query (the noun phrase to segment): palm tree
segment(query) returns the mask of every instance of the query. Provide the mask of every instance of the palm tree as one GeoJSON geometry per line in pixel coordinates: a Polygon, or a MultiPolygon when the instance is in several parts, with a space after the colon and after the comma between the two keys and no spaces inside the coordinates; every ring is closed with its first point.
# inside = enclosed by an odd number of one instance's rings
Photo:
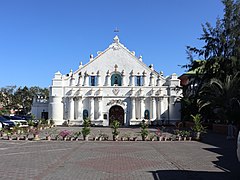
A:
{"type": "Polygon", "coordinates": [[[200,93],[201,99],[201,108],[210,108],[217,116],[222,122],[226,123],[229,121],[236,121],[240,111],[240,88],[239,90],[240,84],[240,73],[238,73],[233,76],[234,75],[227,75],[224,81],[222,81],[216,78],[211,79],[209,83],[205,83],[200,93]]]}

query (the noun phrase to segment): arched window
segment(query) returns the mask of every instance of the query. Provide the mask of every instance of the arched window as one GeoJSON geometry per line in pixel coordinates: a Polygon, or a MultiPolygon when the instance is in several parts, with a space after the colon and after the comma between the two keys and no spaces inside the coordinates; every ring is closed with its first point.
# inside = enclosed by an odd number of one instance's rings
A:
{"type": "Polygon", "coordinates": [[[150,114],[149,110],[145,110],[144,115],[144,119],[150,119],[150,114]]]}
{"type": "Polygon", "coordinates": [[[115,74],[117,73],[113,74],[112,73],[111,80],[111,86],[121,86],[121,85],[122,81],[121,83],[122,79],[120,75],[121,74],[115,74]]]}
{"type": "Polygon", "coordinates": [[[83,119],[89,118],[88,117],[88,110],[84,109],[86,110],[83,110],[83,119]]]}
{"type": "Polygon", "coordinates": [[[97,77],[95,76],[90,76],[90,86],[96,86],[97,84],[97,77]]]}
{"type": "Polygon", "coordinates": [[[138,86],[142,86],[143,82],[143,80],[142,76],[136,76],[135,81],[135,85],[138,86]]]}

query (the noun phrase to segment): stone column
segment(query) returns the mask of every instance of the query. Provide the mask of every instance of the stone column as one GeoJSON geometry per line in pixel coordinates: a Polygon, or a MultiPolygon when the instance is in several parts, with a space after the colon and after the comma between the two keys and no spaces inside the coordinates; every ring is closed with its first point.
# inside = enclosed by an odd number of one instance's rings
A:
{"type": "Polygon", "coordinates": [[[135,109],[136,105],[135,103],[136,103],[135,97],[132,97],[131,100],[132,107],[131,110],[132,110],[131,115],[131,120],[135,120],[136,118],[136,113],[135,109]]]}
{"type": "Polygon", "coordinates": [[[133,69],[130,73],[130,81],[129,85],[131,86],[135,86],[134,78],[133,69]]]}
{"type": "MultiPolygon", "coordinates": [[[[161,112],[160,110],[161,114],[161,115],[165,113],[165,109],[166,110],[168,109],[163,106],[165,106],[164,103],[165,98],[163,98],[165,97],[161,98],[160,106],[161,112]]],[[[163,118],[164,117],[161,117],[161,121],[163,118]]],[[[165,121],[166,119],[166,114],[165,116],[165,121]]]]}
{"type": "Polygon", "coordinates": [[[90,111],[90,115],[89,116],[91,121],[94,121],[94,97],[90,97],[90,109],[89,107],[90,111]]]}
{"type": "Polygon", "coordinates": [[[69,121],[74,120],[74,101],[73,97],[69,97],[69,113],[68,120],[71,120],[69,121]]]}
{"type": "Polygon", "coordinates": [[[150,75],[150,79],[149,86],[154,86],[155,84],[154,79],[154,75],[151,71],[150,75]]]}
{"type": "Polygon", "coordinates": [[[103,109],[102,105],[103,107],[102,102],[102,97],[100,97],[96,100],[98,100],[98,120],[103,120],[102,113],[102,107],[103,109]]]}
{"type": "Polygon", "coordinates": [[[161,81],[160,76],[159,74],[157,77],[157,82],[156,86],[161,86],[161,82],[160,84],[161,81]]]}
{"type": "Polygon", "coordinates": [[[101,76],[99,70],[97,73],[97,86],[101,86],[102,82],[101,84],[101,76]]]}
{"type": "Polygon", "coordinates": [[[86,71],[84,74],[84,86],[89,86],[89,77],[86,71]]]}
{"type": "Polygon", "coordinates": [[[126,81],[125,83],[126,80],[125,79],[125,73],[123,69],[122,74],[122,86],[125,86],[126,85],[126,81]]]}
{"type": "Polygon", "coordinates": [[[156,112],[157,108],[156,110],[156,104],[155,97],[151,97],[152,107],[152,119],[153,121],[156,120],[156,112]]]}
{"type": "Polygon", "coordinates": [[[78,102],[77,100],[78,105],[77,114],[77,119],[81,120],[84,118],[82,116],[83,110],[82,97],[78,97],[78,102]]]}
{"type": "Polygon", "coordinates": [[[69,86],[74,86],[75,84],[75,78],[73,76],[70,78],[70,82],[69,86]]]}
{"type": "Polygon", "coordinates": [[[106,76],[106,81],[105,85],[108,86],[110,86],[110,74],[108,70],[106,76]]]}
{"type": "Polygon", "coordinates": [[[79,73],[78,80],[78,84],[76,85],[81,86],[82,86],[82,77],[81,73],[79,73]]]}
{"type": "Polygon", "coordinates": [[[161,118],[161,99],[159,96],[157,99],[157,119],[160,120],[161,118]]]}
{"type": "Polygon", "coordinates": [[[144,100],[146,98],[141,98],[140,101],[140,108],[141,116],[141,120],[145,119],[144,118],[145,109],[145,105],[144,100]]]}
{"type": "Polygon", "coordinates": [[[147,72],[143,71],[142,80],[142,86],[146,86],[146,73],[147,72]]]}
{"type": "Polygon", "coordinates": [[[64,115],[63,117],[64,107],[63,100],[61,96],[52,96],[52,97],[49,104],[49,117],[53,119],[56,125],[60,125],[63,123],[63,119],[64,115]]]}

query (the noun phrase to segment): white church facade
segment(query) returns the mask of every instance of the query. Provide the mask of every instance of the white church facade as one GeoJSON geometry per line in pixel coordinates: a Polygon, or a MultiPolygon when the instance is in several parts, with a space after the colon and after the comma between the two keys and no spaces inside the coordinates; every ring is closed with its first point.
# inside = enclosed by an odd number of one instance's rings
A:
{"type": "Polygon", "coordinates": [[[135,125],[140,123],[143,119],[154,124],[158,124],[163,121],[167,123],[173,123],[180,120],[180,104],[178,100],[181,95],[181,90],[179,90],[180,82],[175,73],[167,77],[163,77],[162,73],[158,73],[153,69],[153,65],[148,66],[143,63],[142,57],[136,57],[134,52],[129,51],[124,45],[120,43],[119,39],[116,35],[113,42],[107,49],[102,52],[98,52],[97,57],[90,56],[90,61],[84,65],[80,64],[79,68],[74,72],[71,70],[69,74],[64,75],[59,72],[55,73],[50,89],[50,93],[48,107],[49,119],[53,119],[56,125],[62,125],[65,121],[72,125],[81,125],[84,118],[89,118],[92,124],[99,126],[109,126],[113,120],[119,120],[122,126],[135,125]]]}

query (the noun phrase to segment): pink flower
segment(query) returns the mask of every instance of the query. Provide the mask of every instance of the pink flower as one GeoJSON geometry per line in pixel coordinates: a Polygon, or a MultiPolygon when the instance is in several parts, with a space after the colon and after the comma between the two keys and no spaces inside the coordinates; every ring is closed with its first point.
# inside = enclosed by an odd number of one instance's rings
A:
{"type": "Polygon", "coordinates": [[[59,135],[63,138],[64,138],[69,135],[70,135],[70,131],[66,130],[64,130],[60,132],[59,135]]]}

